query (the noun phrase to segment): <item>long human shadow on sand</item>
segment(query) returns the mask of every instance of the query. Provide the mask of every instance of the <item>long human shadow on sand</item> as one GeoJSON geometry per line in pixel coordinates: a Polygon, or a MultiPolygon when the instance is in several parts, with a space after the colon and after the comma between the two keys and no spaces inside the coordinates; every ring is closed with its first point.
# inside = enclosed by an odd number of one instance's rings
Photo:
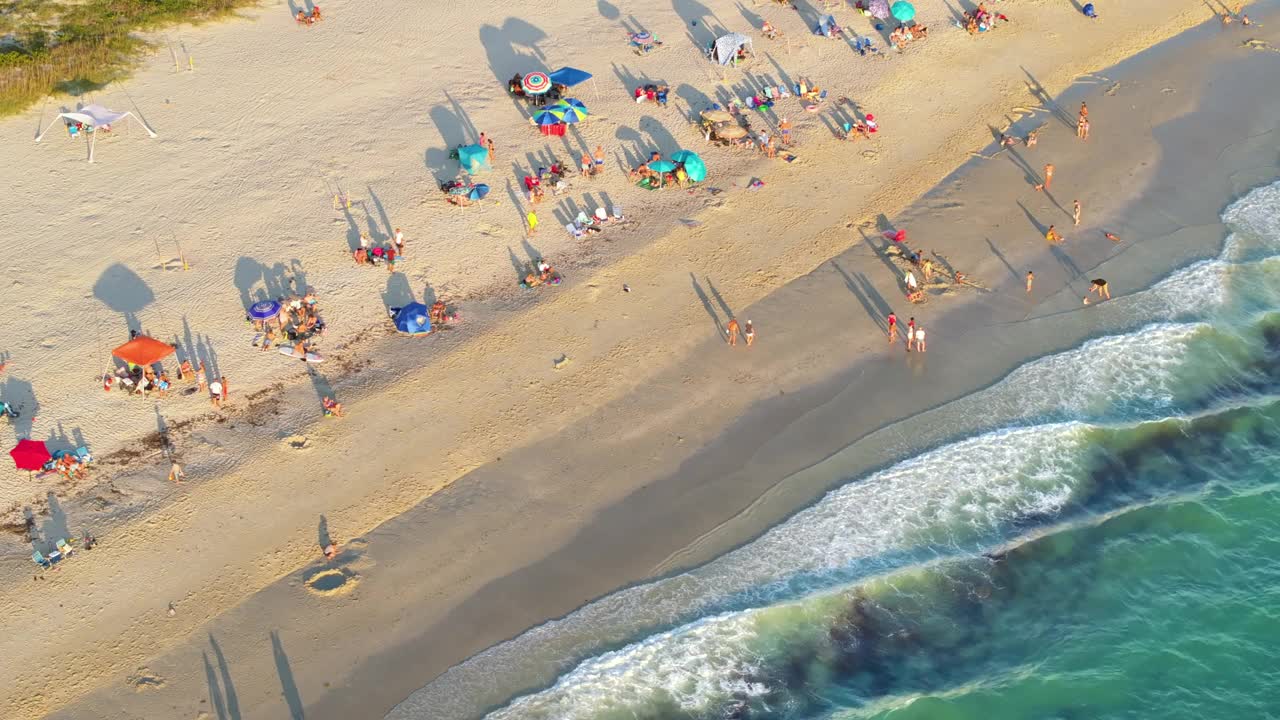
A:
{"type": "MultiPolygon", "coordinates": [[[[522,19],[508,17],[500,27],[488,23],[479,29],[479,39],[485,51],[489,67],[499,85],[505,89],[507,82],[515,76],[535,71],[546,71],[545,56],[539,45],[548,39],[547,34],[539,28],[522,19]]],[[[522,113],[527,111],[521,99],[513,95],[509,95],[511,102],[522,113]]]]}
{"type": "Polygon", "coordinates": [[[141,333],[142,327],[138,314],[155,300],[154,294],[147,284],[133,271],[121,263],[115,263],[107,268],[98,278],[93,287],[93,295],[111,310],[122,315],[128,330],[141,333]]]}
{"type": "Polygon", "coordinates": [[[701,51],[705,51],[715,39],[725,33],[724,25],[710,9],[696,0],[673,0],[672,6],[677,15],[683,20],[686,36],[693,45],[701,51]]]}
{"type": "Polygon", "coordinates": [[[883,330],[888,330],[885,319],[891,310],[883,298],[864,275],[859,273],[854,277],[834,260],[830,263],[841,276],[847,288],[861,304],[864,310],[874,323],[883,330]]]}
{"type": "Polygon", "coordinates": [[[304,708],[297,685],[293,676],[288,657],[285,651],[278,631],[271,631],[270,636],[275,664],[283,695],[288,706],[291,720],[305,720],[304,708]]]}
{"type": "Polygon", "coordinates": [[[1055,118],[1068,128],[1074,130],[1076,126],[1076,122],[1054,99],[1032,73],[1023,66],[1019,66],[1027,79],[1025,83],[1028,91],[1033,97],[1038,102],[1055,118]]]}
{"type": "Polygon", "coordinates": [[[242,720],[237,694],[229,672],[229,667],[221,649],[211,633],[208,637],[218,668],[217,675],[209,659],[208,652],[203,652],[202,655],[211,702],[219,720],[242,720]]]}
{"type": "Polygon", "coordinates": [[[0,399],[7,403],[18,413],[18,417],[8,417],[14,428],[15,437],[20,439],[29,438],[33,429],[33,423],[39,412],[40,408],[32,383],[12,375],[8,375],[0,389],[0,399]]]}

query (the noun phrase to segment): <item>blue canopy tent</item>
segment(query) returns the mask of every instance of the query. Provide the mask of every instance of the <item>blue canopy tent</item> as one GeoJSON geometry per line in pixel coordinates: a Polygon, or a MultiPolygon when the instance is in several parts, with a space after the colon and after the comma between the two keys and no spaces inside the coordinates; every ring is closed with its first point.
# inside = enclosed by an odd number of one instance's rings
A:
{"type": "Polygon", "coordinates": [[[567,87],[572,87],[592,79],[593,92],[598,100],[599,98],[598,89],[593,79],[593,75],[585,71],[570,67],[565,67],[547,74],[553,84],[560,85],[567,87]]]}
{"type": "Polygon", "coordinates": [[[429,334],[432,330],[429,315],[429,309],[425,304],[414,302],[399,309],[395,316],[394,321],[397,330],[402,333],[416,336],[429,334]]]}
{"type": "Polygon", "coordinates": [[[458,158],[461,168],[470,173],[474,173],[491,169],[488,160],[488,149],[477,144],[459,147],[458,150],[458,158]]]}

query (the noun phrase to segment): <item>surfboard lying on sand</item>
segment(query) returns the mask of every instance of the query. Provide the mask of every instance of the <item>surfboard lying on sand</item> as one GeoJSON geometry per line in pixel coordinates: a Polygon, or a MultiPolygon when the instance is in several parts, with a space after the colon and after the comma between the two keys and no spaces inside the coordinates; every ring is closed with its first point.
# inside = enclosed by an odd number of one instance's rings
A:
{"type": "Polygon", "coordinates": [[[277,350],[280,354],[303,360],[310,363],[316,363],[323,362],[324,358],[319,354],[312,352],[305,353],[305,356],[298,354],[293,346],[282,346],[277,350]]]}

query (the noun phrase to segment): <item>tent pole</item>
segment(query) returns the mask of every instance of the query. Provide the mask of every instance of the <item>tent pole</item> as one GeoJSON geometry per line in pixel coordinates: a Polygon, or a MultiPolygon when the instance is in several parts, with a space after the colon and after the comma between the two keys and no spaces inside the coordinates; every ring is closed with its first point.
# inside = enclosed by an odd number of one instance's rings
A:
{"type": "Polygon", "coordinates": [[[96,145],[97,128],[95,126],[94,132],[90,133],[91,137],[90,142],[89,157],[89,161],[91,164],[94,160],[94,152],[96,145]]]}

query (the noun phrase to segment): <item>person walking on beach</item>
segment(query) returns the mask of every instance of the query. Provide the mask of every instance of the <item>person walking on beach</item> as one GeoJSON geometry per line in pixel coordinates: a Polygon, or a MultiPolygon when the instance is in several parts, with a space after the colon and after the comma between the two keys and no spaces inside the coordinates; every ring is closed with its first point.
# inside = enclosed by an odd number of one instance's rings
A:
{"type": "Polygon", "coordinates": [[[748,319],[745,324],[743,332],[747,347],[752,346],[754,339],[754,330],[752,321],[748,319]]]}
{"type": "Polygon", "coordinates": [[[1082,118],[1079,124],[1079,132],[1081,139],[1087,140],[1089,138],[1090,130],[1090,121],[1086,118],[1082,118]]]}
{"type": "Polygon", "coordinates": [[[735,348],[740,327],[740,326],[736,318],[730,320],[726,328],[726,332],[728,337],[728,345],[735,348]]]}
{"type": "Polygon", "coordinates": [[[1082,205],[1078,199],[1074,201],[1073,208],[1073,213],[1072,215],[1075,226],[1079,226],[1081,217],[1082,205]]]}
{"type": "Polygon", "coordinates": [[[895,312],[890,312],[887,317],[888,333],[888,340],[891,345],[896,342],[897,332],[897,318],[895,312]]]}
{"type": "Polygon", "coordinates": [[[1044,172],[1044,182],[1035,186],[1035,190],[1040,191],[1050,189],[1054,171],[1055,169],[1053,164],[1050,163],[1045,165],[1044,172]]]}
{"type": "Polygon", "coordinates": [[[538,222],[536,214],[532,210],[527,213],[526,217],[528,228],[528,235],[532,236],[536,233],[538,222]]]}
{"type": "Polygon", "coordinates": [[[393,244],[399,256],[403,257],[404,253],[404,238],[401,228],[397,227],[394,231],[392,241],[393,239],[393,244]]]}
{"type": "Polygon", "coordinates": [[[913,293],[918,290],[918,282],[913,272],[909,270],[905,273],[904,280],[908,293],[913,293]]]}
{"type": "Polygon", "coordinates": [[[605,160],[606,158],[603,146],[598,144],[594,154],[595,171],[599,173],[603,172],[605,165],[605,160]]]}
{"type": "Polygon", "coordinates": [[[792,143],[791,134],[792,126],[788,119],[784,117],[781,120],[778,126],[781,136],[783,146],[789,147],[792,143]]]}
{"type": "Polygon", "coordinates": [[[916,350],[921,353],[925,353],[926,349],[925,330],[921,327],[917,327],[915,331],[916,350]]]}
{"type": "Polygon", "coordinates": [[[1090,294],[1097,293],[1100,300],[1105,299],[1111,299],[1108,285],[1106,280],[1101,278],[1096,278],[1091,281],[1090,290],[1090,294]]]}
{"type": "Polygon", "coordinates": [[[1045,235],[1046,240],[1051,244],[1055,244],[1060,242],[1064,239],[1056,230],[1054,225],[1050,225],[1045,235]]]}
{"type": "Polygon", "coordinates": [[[220,394],[221,402],[226,403],[228,398],[229,390],[229,386],[225,376],[220,376],[219,383],[221,387],[220,394]]]}
{"type": "Polygon", "coordinates": [[[197,384],[199,392],[204,392],[207,388],[206,370],[204,360],[199,360],[198,368],[195,374],[197,384]]]}
{"type": "Polygon", "coordinates": [[[216,410],[221,409],[223,387],[218,380],[214,380],[209,386],[211,406],[216,410]]]}
{"type": "Polygon", "coordinates": [[[493,140],[489,139],[486,144],[488,160],[490,165],[494,165],[496,154],[496,148],[493,140]]]}
{"type": "Polygon", "coordinates": [[[387,247],[386,257],[389,274],[394,274],[397,254],[397,251],[394,246],[387,247]]]}
{"type": "Polygon", "coordinates": [[[180,464],[175,461],[171,465],[171,469],[168,478],[168,480],[176,484],[180,484],[185,477],[185,474],[180,464]]]}
{"type": "Polygon", "coordinates": [[[915,317],[910,317],[907,327],[906,342],[907,340],[907,352],[911,352],[913,348],[916,325],[915,317]]]}
{"type": "Polygon", "coordinates": [[[1032,271],[1028,271],[1026,275],[1026,291],[1028,294],[1032,293],[1033,284],[1034,280],[1034,274],[1032,271]]]}

